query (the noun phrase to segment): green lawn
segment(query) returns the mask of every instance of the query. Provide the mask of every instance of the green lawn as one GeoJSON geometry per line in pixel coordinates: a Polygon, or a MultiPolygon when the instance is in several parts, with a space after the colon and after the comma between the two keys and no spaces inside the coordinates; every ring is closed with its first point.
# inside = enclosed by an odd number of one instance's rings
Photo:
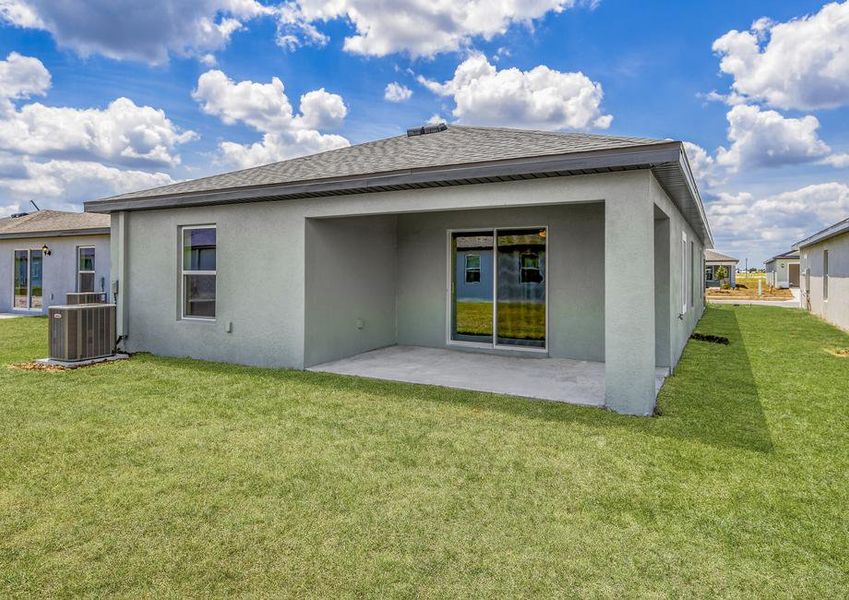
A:
{"type": "MultiPolygon", "coordinates": [[[[694,341],[660,395],[660,418],[633,418],[590,409],[469,392],[368,381],[323,374],[256,369],[140,355],[128,361],[69,372],[39,372],[0,368],[0,597],[89,595],[409,597],[551,596],[614,597],[846,597],[849,592],[849,361],[828,351],[849,346],[849,336],[801,312],[777,308],[710,307],[698,330],[731,338],[729,347],[694,341]]],[[[0,320],[0,363],[15,363],[44,354],[44,319],[0,320]]]]}

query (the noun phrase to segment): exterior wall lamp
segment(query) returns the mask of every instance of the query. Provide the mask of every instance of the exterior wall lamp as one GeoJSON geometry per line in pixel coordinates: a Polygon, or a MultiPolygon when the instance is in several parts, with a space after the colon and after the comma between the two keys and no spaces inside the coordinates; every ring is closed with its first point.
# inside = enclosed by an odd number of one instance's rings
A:
{"type": "Polygon", "coordinates": [[[53,253],[45,243],[41,248],[43,255],[48,256],[49,256],[53,253]]]}

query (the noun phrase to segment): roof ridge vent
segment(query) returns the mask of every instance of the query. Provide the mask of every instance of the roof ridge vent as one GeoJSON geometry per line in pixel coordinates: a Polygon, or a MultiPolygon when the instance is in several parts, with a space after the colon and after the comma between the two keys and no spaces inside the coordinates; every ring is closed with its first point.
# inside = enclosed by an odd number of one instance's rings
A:
{"type": "Polygon", "coordinates": [[[407,137],[412,137],[435,133],[447,130],[448,126],[445,122],[428,125],[407,129],[406,133],[407,137]]]}

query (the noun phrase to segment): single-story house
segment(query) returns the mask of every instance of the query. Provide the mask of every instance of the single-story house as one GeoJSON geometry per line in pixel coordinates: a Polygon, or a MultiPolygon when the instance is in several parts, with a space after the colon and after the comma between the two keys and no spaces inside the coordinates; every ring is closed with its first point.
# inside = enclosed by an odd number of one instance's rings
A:
{"type": "Polygon", "coordinates": [[[801,255],[802,283],[802,304],[806,309],[845,330],[849,330],[849,218],[835,224],[795,244],[801,255]]]}
{"type": "Polygon", "coordinates": [[[800,285],[800,254],[797,248],[775,256],[765,262],[766,278],[767,285],[774,288],[798,288],[800,285]]]}
{"type": "MultiPolygon", "coordinates": [[[[713,240],[682,142],[600,135],[441,125],[410,129],[407,134],[249,169],[88,202],[85,210],[112,215],[112,276],[118,288],[118,328],[126,350],[266,366],[312,368],[381,348],[426,347],[461,359],[466,351],[496,361],[508,357],[573,360],[576,376],[548,382],[552,385],[570,385],[588,373],[599,373],[603,405],[630,414],[651,414],[655,405],[658,368],[668,373],[675,365],[703,310],[702,252],[713,240]]],[[[483,377],[470,367],[464,378],[483,377]]]]}
{"type": "Polygon", "coordinates": [[[724,267],[728,274],[726,278],[729,280],[729,284],[732,288],[736,286],[736,270],[739,260],[735,258],[721,253],[709,248],[704,249],[705,269],[705,287],[720,287],[722,283],[717,274],[719,267],[724,267]]]}
{"type": "Polygon", "coordinates": [[[0,312],[18,312],[24,314],[46,314],[48,305],[65,303],[68,292],[107,292],[110,279],[110,217],[102,214],[43,210],[30,213],[21,213],[0,219],[0,288],[0,312]]]}

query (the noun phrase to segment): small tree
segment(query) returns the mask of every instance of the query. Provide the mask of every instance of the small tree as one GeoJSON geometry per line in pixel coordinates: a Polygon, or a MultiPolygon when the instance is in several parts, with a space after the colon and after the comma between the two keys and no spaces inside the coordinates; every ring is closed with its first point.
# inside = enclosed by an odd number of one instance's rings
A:
{"type": "Polygon", "coordinates": [[[714,277],[718,280],[722,280],[728,278],[728,271],[727,267],[720,265],[714,271],[714,277]]]}

